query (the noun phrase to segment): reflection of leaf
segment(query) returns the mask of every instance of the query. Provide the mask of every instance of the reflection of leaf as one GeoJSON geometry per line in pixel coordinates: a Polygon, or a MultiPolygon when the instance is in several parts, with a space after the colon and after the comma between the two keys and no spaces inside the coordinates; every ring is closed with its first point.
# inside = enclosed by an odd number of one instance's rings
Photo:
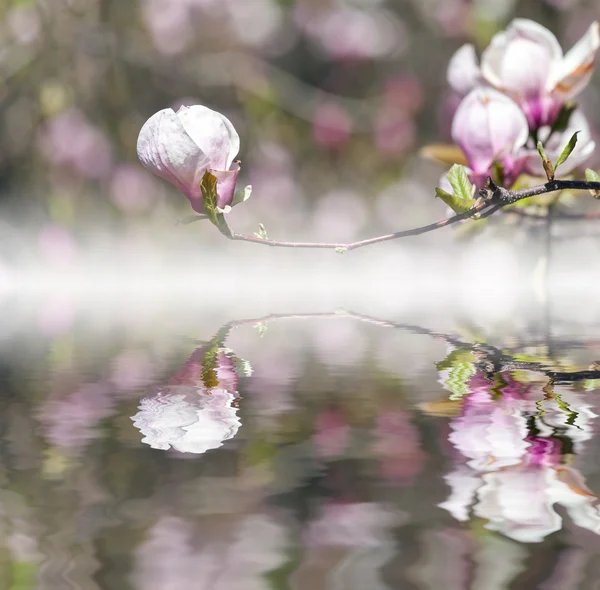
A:
{"type": "Polygon", "coordinates": [[[589,392],[595,390],[600,389],[600,379],[590,379],[585,381],[584,382],[584,389],[589,392]]]}
{"type": "Polygon", "coordinates": [[[468,362],[475,363],[475,357],[470,349],[457,349],[450,352],[447,357],[437,363],[436,366],[437,370],[440,371],[451,369],[458,363],[468,362]]]}
{"type": "Polygon", "coordinates": [[[16,561],[12,563],[12,585],[10,590],[32,590],[37,587],[37,567],[36,563],[16,561]]]}
{"type": "Polygon", "coordinates": [[[469,382],[476,372],[475,361],[475,356],[470,350],[458,349],[453,351],[443,360],[436,364],[436,368],[440,371],[448,371],[444,383],[445,387],[451,392],[450,400],[457,400],[470,393],[469,382]]]}

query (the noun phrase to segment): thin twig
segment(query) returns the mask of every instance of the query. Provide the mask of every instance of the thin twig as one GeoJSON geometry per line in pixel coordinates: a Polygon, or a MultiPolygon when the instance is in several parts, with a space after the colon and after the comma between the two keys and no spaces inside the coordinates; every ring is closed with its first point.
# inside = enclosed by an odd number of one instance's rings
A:
{"type": "MultiPolygon", "coordinates": [[[[344,252],[381,242],[428,233],[473,217],[486,218],[508,205],[531,197],[567,189],[578,190],[600,190],[600,182],[592,182],[581,180],[554,180],[544,184],[516,191],[509,190],[496,186],[489,177],[486,186],[479,191],[480,199],[478,203],[466,212],[424,226],[383,235],[363,240],[348,243],[328,242],[298,242],[273,240],[232,232],[228,235],[224,233],[229,239],[255,243],[273,247],[327,249],[333,249],[344,252]]],[[[580,214],[586,216],[581,219],[600,218],[600,215],[580,214]]]]}

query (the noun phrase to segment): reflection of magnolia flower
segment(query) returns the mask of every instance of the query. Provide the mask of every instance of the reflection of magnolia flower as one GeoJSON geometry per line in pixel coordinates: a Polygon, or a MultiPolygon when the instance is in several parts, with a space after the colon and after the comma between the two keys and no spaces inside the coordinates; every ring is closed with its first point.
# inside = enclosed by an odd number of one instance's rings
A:
{"type": "Polygon", "coordinates": [[[218,207],[222,209],[232,205],[239,168],[233,161],[239,150],[239,136],[230,121],[223,115],[204,106],[196,105],[189,107],[182,106],[176,113],[170,108],[164,109],[155,114],[145,123],[140,132],[137,147],[138,156],[145,167],[153,173],[174,185],[188,197],[194,210],[200,213],[204,212],[203,198],[201,184],[204,174],[208,171],[217,177],[218,207]]]}
{"type": "Polygon", "coordinates": [[[562,520],[554,508],[556,504],[564,507],[575,524],[600,534],[600,516],[596,496],[589,491],[577,469],[565,465],[565,456],[577,451],[583,442],[591,437],[590,419],[596,416],[569,391],[557,393],[541,401],[531,399],[529,390],[508,378],[504,387],[494,387],[478,374],[471,382],[472,392],[465,400],[462,416],[453,421],[450,441],[467,461],[466,465],[460,465],[445,478],[451,489],[450,497],[439,506],[449,511],[457,520],[467,520],[471,511],[477,516],[488,520],[486,528],[498,531],[509,537],[522,542],[537,542],[562,527],[562,520]]]}
{"type": "Polygon", "coordinates": [[[132,417],[134,424],[145,436],[141,441],[157,449],[174,449],[181,452],[202,453],[221,446],[224,441],[234,437],[239,428],[240,423],[234,403],[236,399],[240,371],[250,372],[249,364],[234,357],[230,349],[203,347],[195,351],[178,372],[169,380],[167,385],[155,394],[142,399],[137,414],[132,417]]]}
{"type": "Polygon", "coordinates": [[[236,396],[226,390],[214,389],[209,392],[201,388],[182,386],[169,387],[152,397],[143,398],[139,407],[139,412],[132,418],[135,426],[145,435],[142,441],[153,448],[165,450],[171,448],[181,452],[200,454],[212,449],[222,446],[223,442],[235,436],[240,425],[237,409],[232,405],[236,396]]]}
{"type": "Polygon", "coordinates": [[[560,529],[563,521],[554,508],[555,503],[564,507],[575,524],[600,534],[600,513],[596,504],[597,497],[587,489],[581,475],[574,469],[562,466],[556,468],[525,465],[519,467],[487,474],[483,479],[485,483],[478,489],[478,502],[474,511],[476,515],[485,518],[489,521],[487,528],[498,531],[516,540],[524,542],[539,542],[547,535],[560,529]]]}
{"type": "Polygon", "coordinates": [[[491,385],[480,374],[470,381],[471,392],[465,399],[462,415],[451,422],[452,432],[449,437],[454,446],[468,460],[468,465],[474,469],[481,471],[498,468],[518,463],[527,450],[528,444],[525,440],[527,433],[526,417],[521,414],[519,403],[519,393],[508,388],[500,400],[495,400],[491,385]]]}

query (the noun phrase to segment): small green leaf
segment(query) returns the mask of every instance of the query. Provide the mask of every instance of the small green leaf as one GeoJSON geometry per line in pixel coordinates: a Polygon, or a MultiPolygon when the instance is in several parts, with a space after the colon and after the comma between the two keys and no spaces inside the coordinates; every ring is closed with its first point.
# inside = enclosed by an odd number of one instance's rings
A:
{"type": "Polygon", "coordinates": [[[335,250],[336,253],[341,254],[346,254],[347,252],[347,248],[345,247],[336,247],[335,250]]]}
{"type": "Polygon", "coordinates": [[[212,174],[208,171],[206,171],[201,182],[201,189],[203,197],[203,202],[207,217],[212,219],[216,214],[218,203],[218,194],[217,189],[218,181],[217,177],[212,174]]]}
{"type": "Polygon", "coordinates": [[[263,224],[259,222],[259,231],[254,233],[255,236],[261,239],[267,240],[268,239],[268,235],[266,230],[263,224]]]}
{"type": "Polygon", "coordinates": [[[593,170],[588,168],[585,172],[586,180],[590,182],[600,182],[600,174],[593,170]]]}
{"type": "Polygon", "coordinates": [[[438,187],[436,187],[436,196],[439,198],[447,205],[457,214],[463,213],[467,211],[473,207],[476,201],[473,199],[464,200],[457,197],[438,187]]]}
{"type": "MultiPolygon", "coordinates": [[[[587,182],[600,182],[600,175],[595,171],[591,169],[586,169],[585,174],[587,182]]],[[[594,198],[600,199],[600,190],[591,189],[589,191],[594,198]]]]}
{"type": "Polygon", "coordinates": [[[577,143],[577,135],[581,132],[577,131],[571,137],[568,143],[558,158],[554,166],[555,171],[560,164],[564,163],[570,155],[575,147],[577,143]]]}
{"type": "Polygon", "coordinates": [[[203,203],[206,217],[218,228],[221,233],[227,237],[233,236],[225,220],[223,213],[218,207],[218,194],[217,190],[218,178],[206,170],[201,182],[201,189],[203,197],[203,203]]]}
{"type": "Polygon", "coordinates": [[[464,200],[468,200],[472,199],[475,192],[475,186],[470,182],[465,166],[454,164],[447,174],[447,178],[452,187],[454,196],[464,200]]]}
{"type": "Polygon", "coordinates": [[[541,141],[537,141],[537,149],[540,156],[542,160],[542,164],[547,177],[548,181],[554,180],[555,171],[555,167],[553,166],[551,161],[546,154],[543,145],[541,141]]]}

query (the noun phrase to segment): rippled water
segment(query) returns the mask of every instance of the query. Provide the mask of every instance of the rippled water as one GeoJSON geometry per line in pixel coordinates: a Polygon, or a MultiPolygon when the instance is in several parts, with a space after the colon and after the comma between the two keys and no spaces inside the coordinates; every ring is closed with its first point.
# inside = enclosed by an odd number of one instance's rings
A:
{"type": "Polygon", "coordinates": [[[499,323],[492,331],[465,320],[373,317],[341,312],[243,319],[191,318],[172,327],[165,318],[137,318],[133,311],[124,323],[108,326],[92,316],[81,322],[56,310],[36,314],[33,328],[3,334],[2,363],[0,495],[0,587],[164,590],[397,589],[596,588],[600,570],[596,556],[600,551],[600,466],[597,449],[600,341],[593,339],[593,327],[499,323]]]}

